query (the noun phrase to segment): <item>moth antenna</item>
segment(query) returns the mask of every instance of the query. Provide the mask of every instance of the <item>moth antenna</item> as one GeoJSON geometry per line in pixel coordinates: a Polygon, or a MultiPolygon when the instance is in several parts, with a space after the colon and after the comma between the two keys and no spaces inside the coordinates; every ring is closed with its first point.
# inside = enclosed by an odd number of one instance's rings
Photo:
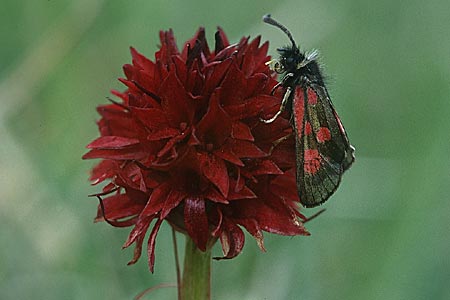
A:
{"type": "Polygon", "coordinates": [[[270,14],[267,14],[263,16],[263,22],[274,26],[280,29],[287,35],[291,42],[293,47],[296,48],[297,48],[296,44],[289,30],[283,25],[278,22],[272,18],[270,14]]]}

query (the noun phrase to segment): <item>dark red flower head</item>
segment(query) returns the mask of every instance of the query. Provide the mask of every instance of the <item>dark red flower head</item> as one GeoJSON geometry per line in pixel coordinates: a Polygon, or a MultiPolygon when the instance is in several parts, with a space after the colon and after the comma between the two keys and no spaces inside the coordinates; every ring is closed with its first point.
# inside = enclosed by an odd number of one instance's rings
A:
{"type": "Polygon", "coordinates": [[[192,39],[187,42],[180,53],[176,45],[172,30],[160,33],[161,47],[152,62],[131,47],[132,63],[124,66],[125,79],[119,79],[127,88],[125,92],[112,91],[123,101],[97,107],[101,118],[98,124],[101,136],[86,147],[91,150],[84,155],[84,159],[102,158],[101,162],[93,169],[91,179],[95,185],[106,180],[109,182],[97,196],[104,197],[104,216],[99,207],[96,220],[107,220],[115,226],[134,226],[124,246],[136,245],[134,257],[130,263],[135,263],[140,256],[145,235],[151,223],[155,220],[148,242],[149,267],[153,272],[155,239],[162,221],[167,220],[174,228],[189,235],[203,252],[219,238],[225,258],[233,258],[241,252],[244,244],[243,227],[255,238],[260,248],[264,251],[262,231],[285,235],[308,235],[299,217],[305,219],[297,210],[298,202],[295,179],[295,155],[293,137],[287,138],[292,130],[288,120],[281,117],[271,124],[262,123],[259,118],[272,115],[279,109],[282,94],[271,95],[271,90],[277,82],[265,63],[270,59],[267,55],[268,43],[260,45],[260,36],[251,41],[244,37],[239,43],[231,45],[220,27],[215,35],[215,49],[211,52],[205,38],[205,32],[202,27],[192,39]]]}

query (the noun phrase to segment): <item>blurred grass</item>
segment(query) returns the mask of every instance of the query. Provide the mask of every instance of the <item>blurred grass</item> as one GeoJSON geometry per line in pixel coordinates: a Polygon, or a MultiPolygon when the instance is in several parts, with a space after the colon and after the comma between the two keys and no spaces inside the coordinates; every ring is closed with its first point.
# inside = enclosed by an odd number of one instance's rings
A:
{"type": "MultiPolygon", "coordinates": [[[[321,1],[180,1],[23,1],[3,0],[0,15],[0,136],[0,299],[130,299],[145,288],[176,280],[169,227],[163,226],[157,242],[155,275],[149,274],[144,256],[136,266],[127,267],[126,263],[132,256],[132,250],[119,250],[129,231],[92,223],[97,203],[85,196],[98,189],[89,186],[87,179],[92,162],[80,161],[85,145],[97,135],[95,106],[104,102],[111,88],[122,89],[116,78],[122,75],[121,66],[131,61],[128,47],[132,45],[151,58],[157,47],[159,29],[173,28],[180,44],[190,37],[199,26],[205,26],[211,39],[217,24],[224,28],[232,42],[245,35],[262,35],[271,42],[271,53],[278,46],[287,43],[286,36],[259,21],[262,15],[269,12],[289,27],[303,49],[320,48],[329,80],[329,88],[336,107],[357,150],[357,162],[345,176],[341,188],[326,205],[327,212],[308,226],[313,236],[290,238],[266,234],[267,253],[261,253],[250,236],[242,254],[234,260],[213,262],[213,299],[450,299],[450,240],[449,236],[450,104],[449,5],[447,1],[321,1]]],[[[172,287],[153,291],[147,299],[175,299],[176,292],[172,287]]]]}

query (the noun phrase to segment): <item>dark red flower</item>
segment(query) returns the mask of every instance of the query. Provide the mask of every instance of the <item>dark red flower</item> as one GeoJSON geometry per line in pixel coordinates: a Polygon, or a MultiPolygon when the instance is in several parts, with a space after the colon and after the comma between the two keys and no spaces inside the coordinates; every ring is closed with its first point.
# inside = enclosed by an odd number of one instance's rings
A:
{"type": "Polygon", "coordinates": [[[101,136],[86,147],[91,150],[82,157],[88,159],[101,158],[101,162],[93,169],[91,179],[94,184],[109,182],[97,196],[104,197],[104,215],[99,207],[96,220],[107,220],[115,226],[134,226],[124,246],[136,245],[134,256],[130,263],[135,263],[140,256],[145,234],[154,220],[148,243],[149,266],[153,273],[155,239],[162,221],[166,220],[176,229],[189,235],[203,252],[219,238],[225,258],[233,258],[241,252],[244,244],[244,227],[255,239],[263,251],[263,231],[284,235],[308,235],[301,221],[306,219],[298,212],[298,199],[295,180],[295,155],[293,137],[286,138],[292,130],[288,120],[282,117],[270,124],[261,123],[260,118],[272,115],[279,109],[282,94],[271,95],[271,90],[277,82],[265,63],[271,58],[267,56],[268,43],[260,45],[260,36],[253,40],[243,37],[239,43],[231,45],[220,27],[215,36],[215,49],[210,51],[202,27],[192,39],[187,42],[180,53],[176,45],[172,31],[160,32],[161,47],[152,62],[131,47],[132,63],[123,67],[126,78],[119,80],[127,86],[126,92],[112,91],[123,101],[97,107],[101,118],[98,124],[101,136]]]}

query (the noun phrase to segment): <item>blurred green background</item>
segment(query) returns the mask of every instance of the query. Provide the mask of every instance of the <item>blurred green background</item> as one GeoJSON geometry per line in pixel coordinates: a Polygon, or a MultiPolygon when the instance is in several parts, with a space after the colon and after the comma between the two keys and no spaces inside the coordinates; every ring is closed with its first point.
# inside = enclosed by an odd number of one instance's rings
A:
{"type": "MultiPolygon", "coordinates": [[[[97,201],[86,196],[100,189],[89,186],[88,173],[94,161],[81,161],[87,143],[98,136],[95,106],[105,102],[111,88],[124,89],[117,79],[122,76],[122,65],[130,62],[129,45],[151,58],[158,47],[158,30],[173,28],[180,45],[201,26],[205,26],[211,41],[217,25],[223,26],[232,43],[247,35],[260,35],[271,42],[270,52],[275,55],[275,48],[289,42],[280,31],[261,22],[261,16],[269,12],[289,28],[303,49],[320,49],[334,103],[357,150],[357,162],[344,177],[341,187],[326,205],[327,212],[309,224],[310,237],[283,237],[265,234],[266,253],[260,252],[252,238],[248,236],[243,253],[231,261],[213,261],[213,299],[450,299],[450,180],[450,5],[448,0],[422,1],[291,0],[197,1],[53,0],[26,1],[1,0],[0,16],[0,299],[130,299],[146,288],[176,281],[170,228],[164,224],[157,238],[155,275],[149,274],[145,256],[134,266],[126,266],[133,249],[120,250],[130,229],[116,229],[104,223],[93,224],[97,201]]],[[[161,288],[144,299],[176,299],[175,288],[161,288]]],[[[180,236],[181,254],[184,242],[180,236]]]]}

